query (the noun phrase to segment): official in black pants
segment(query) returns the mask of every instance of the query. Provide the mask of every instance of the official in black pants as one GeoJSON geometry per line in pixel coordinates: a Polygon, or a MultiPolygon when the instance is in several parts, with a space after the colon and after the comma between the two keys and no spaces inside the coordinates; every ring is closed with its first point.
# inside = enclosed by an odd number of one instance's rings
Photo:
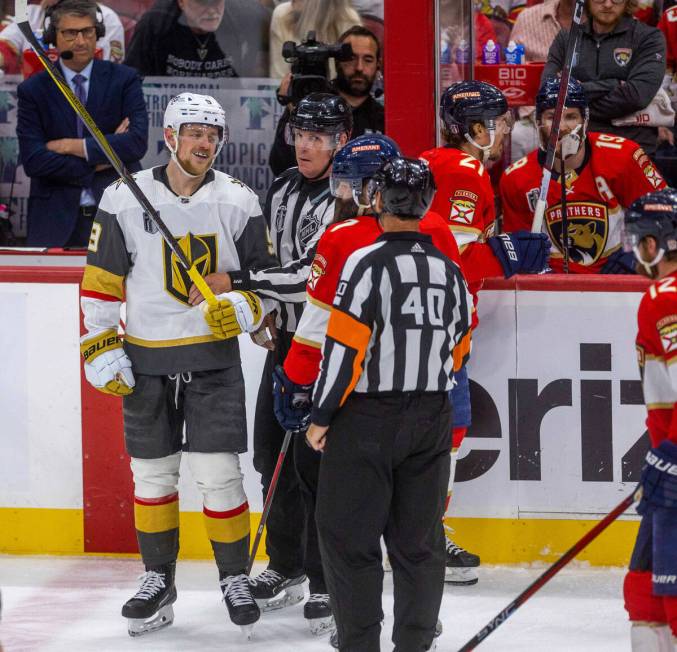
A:
{"type": "Polygon", "coordinates": [[[322,553],[342,651],[368,652],[378,650],[383,612],[381,606],[383,573],[380,537],[384,536],[393,572],[395,605],[394,643],[398,652],[425,650],[432,640],[443,592],[445,568],[445,548],[442,521],[450,468],[451,407],[444,393],[408,393],[385,397],[352,395],[332,423],[321,465],[316,514],[322,553]]]}
{"type": "Polygon", "coordinates": [[[372,245],[356,251],[345,262],[329,319],[320,374],[313,395],[312,422],[306,434],[310,446],[324,453],[320,467],[316,512],[322,560],[337,627],[332,643],[343,652],[380,652],[382,574],[380,537],[384,535],[394,576],[394,625],[392,637],[396,652],[413,652],[433,649],[436,625],[443,591],[446,555],[442,519],[450,469],[451,408],[446,394],[452,386],[451,375],[465,363],[469,354],[472,300],[459,268],[433,246],[431,237],[420,233],[418,226],[434,195],[434,182],[425,161],[393,157],[373,177],[368,189],[369,200],[385,232],[372,245]]]}

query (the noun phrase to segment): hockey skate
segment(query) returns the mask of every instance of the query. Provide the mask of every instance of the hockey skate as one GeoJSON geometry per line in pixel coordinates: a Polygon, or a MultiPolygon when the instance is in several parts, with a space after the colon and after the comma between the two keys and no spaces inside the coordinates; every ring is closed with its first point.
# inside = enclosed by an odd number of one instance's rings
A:
{"type": "Polygon", "coordinates": [[[248,576],[244,574],[230,575],[220,573],[220,585],[231,621],[240,627],[247,639],[251,639],[254,624],[260,619],[260,610],[252,595],[248,576]]]}
{"type": "Polygon", "coordinates": [[[138,592],[122,606],[122,616],[128,619],[128,632],[130,636],[135,637],[172,625],[174,619],[173,604],[177,598],[176,588],[174,584],[175,562],[154,568],[150,568],[141,576],[142,582],[138,592]]]}
{"type": "Polygon", "coordinates": [[[475,585],[478,581],[478,576],[475,569],[480,566],[480,557],[465,550],[447,538],[446,541],[446,557],[445,582],[454,585],[462,586],[465,585],[475,585]]]}
{"type": "Polygon", "coordinates": [[[287,578],[272,569],[268,568],[256,577],[249,579],[252,595],[263,612],[280,609],[301,602],[305,596],[303,584],[306,579],[305,574],[294,578],[287,578]]]}
{"type": "Polygon", "coordinates": [[[328,594],[319,594],[311,593],[308,600],[304,606],[304,617],[308,622],[312,635],[321,636],[329,632],[335,627],[333,615],[328,594]]]}

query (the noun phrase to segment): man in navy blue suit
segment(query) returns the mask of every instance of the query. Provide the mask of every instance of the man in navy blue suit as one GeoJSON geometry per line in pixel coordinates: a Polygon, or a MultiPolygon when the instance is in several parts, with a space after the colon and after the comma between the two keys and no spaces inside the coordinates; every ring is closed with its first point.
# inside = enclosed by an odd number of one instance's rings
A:
{"type": "MultiPolygon", "coordinates": [[[[89,136],[81,121],[46,72],[41,72],[18,86],[18,115],[17,130],[21,161],[31,181],[28,209],[28,246],[87,247],[96,207],[105,187],[114,181],[118,176],[93,138],[89,136]]],[[[147,148],[148,118],[140,80],[135,71],[123,65],[94,59],[96,41],[105,29],[97,5],[90,0],[61,0],[46,17],[44,35],[45,43],[53,43],[60,54],[60,65],[67,82],[82,102],[119,157],[130,171],[137,171],[147,148]]]]}

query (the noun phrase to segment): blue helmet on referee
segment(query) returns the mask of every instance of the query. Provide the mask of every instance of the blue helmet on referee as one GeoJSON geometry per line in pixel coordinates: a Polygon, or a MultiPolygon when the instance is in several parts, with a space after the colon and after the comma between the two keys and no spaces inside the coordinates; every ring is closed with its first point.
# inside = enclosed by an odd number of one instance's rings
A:
{"type": "Polygon", "coordinates": [[[400,157],[396,157],[382,165],[380,169],[374,174],[368,186],[368,198],[375,213],[380,216],[386,214],[405,219],[420,219],[424,216],[432,202],[436,189],[435,183],[427,162],[423,160],[400,157]]]}

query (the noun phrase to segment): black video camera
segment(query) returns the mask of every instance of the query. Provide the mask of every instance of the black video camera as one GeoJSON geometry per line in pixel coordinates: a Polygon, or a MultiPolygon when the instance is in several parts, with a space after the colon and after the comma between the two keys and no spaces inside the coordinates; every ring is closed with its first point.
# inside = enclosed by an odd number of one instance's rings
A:
{"type": "Polygon", "coordinates": [[[329,78],[329,59],[333,58],[337,61],[350,61],[354,55],[350,43],[341,43],[330,45],[317,41],[315,31],[309,31],[306,39],[297,45],[294,41],[288,41],[283,44],[282,55],[287,62],[291,63],[292,79],[287,96],[278,95],[278,99],[283,106],[290,102],[296,104],[308,94],[314,92],[330,92],[329,78]]]}

